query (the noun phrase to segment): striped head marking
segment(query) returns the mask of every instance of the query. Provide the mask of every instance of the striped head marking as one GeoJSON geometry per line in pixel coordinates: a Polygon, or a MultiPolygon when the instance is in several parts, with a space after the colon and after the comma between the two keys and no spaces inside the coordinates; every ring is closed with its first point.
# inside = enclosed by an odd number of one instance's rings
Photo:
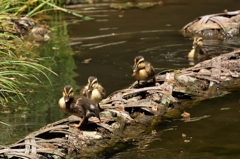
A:
{"type": "Polygon", "coordinates": [[[66,85],[64,88],[63,93],[64,101],[67,102],[68,102],[71,97],[72,99],[74,95],[73,88],[71,85],[66,85]]]}
{"type": "Polygon", "coordinates": [[[196,47],[202,48],[203,44],[203,38],[201,37],[194,37],[193,45],[192,48],[198,48],[196,47]]]}
{"type": "Polygon", "coordinates": [[[90,76],[88,79],[88,83],[87,87],[88,85],[88,90],[89,92],[96,88],[97,88],[98,84],[98,79],[96,77],[90,76]]]}
{"type": "Polygon", "coordinates": [[[135,57],[134,61],[133,72],[135,72],[139,70],[139,69],[143,69],[145,67],[144,62],[144,57],[142,56],[139,56],[135,57]]]}

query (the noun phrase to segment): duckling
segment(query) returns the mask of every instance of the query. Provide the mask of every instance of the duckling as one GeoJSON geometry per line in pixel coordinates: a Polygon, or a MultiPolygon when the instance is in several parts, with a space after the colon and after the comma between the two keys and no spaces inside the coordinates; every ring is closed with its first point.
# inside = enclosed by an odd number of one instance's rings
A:
{"type": "Polygon", "coordinates": [[[153,79],[154,84],[156,82],[155,75],[155,71],[153,67],[149,62],[145,61],[143,56],[137,56],[136,58],[135,56],[134,63],[132,71],[132,75],[137,81],[138,79],[138,85],[140,80],[147,81],[151,79],[153,79]]]}
{"type": "Polygon", "coordinates": [[[64,97],[60,98],[59,103],[58,101],[59,106],[63,112],[71,114],[82,118],[82,120],[78,124],[72,125],[77,128],[78,128],[84,123],[88,122],[88,118],[92,117],[93,116],[97,117],[99,120],[101,122],[99,114],[99,110],[95,103],[86,97],[82,96],[75,96],[74,98],[74,94],[73,89],[71,85],[66,85],[64,88],[63,92],[63,96],[64,97]]]}
{"type": "Polygon", "coordinates": [[[188,57],[190,59],[197,58],[202,59],[200,58],[205,58],[210,55],[202,48],[203,46],[203,38],[201,37],[195,37],[193,43],[192,50],[189,52],[188,57]]]}
{"type": "Polygon", "coordinates": [[[34,41],[35,40],[37,42],[45,42],[49,41],[50,37],[49,36],[50,31],[44,28],[40,27],[34,27],[36,28],[32,28],[30,32],[30,34],[34,41]]]}
{"type": "Polygon", "coordinates": [[[99,103],[106,95],[105,89],[98,83],[98,79],[96,77],[90,76],[88,79],[88,84],[81,90],[80,94],[87,97],[92,100],[95,104],[99,104],[99,103]]]}

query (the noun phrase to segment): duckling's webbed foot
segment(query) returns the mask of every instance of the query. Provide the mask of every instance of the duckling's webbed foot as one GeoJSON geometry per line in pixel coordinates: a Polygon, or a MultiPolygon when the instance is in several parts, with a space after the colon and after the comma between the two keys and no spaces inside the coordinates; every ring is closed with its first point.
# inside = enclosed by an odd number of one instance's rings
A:
{"type": "Polygon", "coordinates": [[[78,129],[80,127],[79,124],[71,124],[71,127],[73,127],[78,129]]]}
{"type": "Polygon", "coordinates": [[[100,118],[101,117],[96,117],[98,118],[91,118],[90,121],[95,123],[102,122],[100,118]]]}
{"type": "Polygon", "coordinates": [[[74,124],[70,126],[72,126],[76,128],[78,128],[84,123],[88,120],[87,119],[86,117],[82,117],[84,118],[78,123],[80,124],[74,124]]]}

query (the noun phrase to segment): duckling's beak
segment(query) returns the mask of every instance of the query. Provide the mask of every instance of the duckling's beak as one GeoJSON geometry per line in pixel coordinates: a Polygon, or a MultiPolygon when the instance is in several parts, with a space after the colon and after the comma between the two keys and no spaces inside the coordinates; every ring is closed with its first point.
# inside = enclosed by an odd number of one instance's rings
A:
{"type": "Polygon", "coordinates": [[[197,46],[197,43],[194,43],[192,47],[194,50],[197,46]]]}
{"type": "Polygon", "coordinates": [[[137,71],[138,71],[138,66],[136,64],[133,70],[133,73],[137,71]]]}
{"type": "Polygon", "coordinates": [[[68,96],[64,96],[64,101],[67,102],[69,101],[69,96],[67,95],[68,96]]]}
{"type": "Polygon", "coordinates": [[[94,89],[91,87],[92,86],[88,87],[88,92],[92,91],[94,89]]]}

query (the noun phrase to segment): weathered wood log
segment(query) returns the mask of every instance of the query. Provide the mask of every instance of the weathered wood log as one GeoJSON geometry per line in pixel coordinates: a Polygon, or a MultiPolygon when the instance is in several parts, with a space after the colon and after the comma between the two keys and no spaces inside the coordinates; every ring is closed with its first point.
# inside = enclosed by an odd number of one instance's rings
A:
{"type": "Polygon", "coordinates": [[[198,36],[216,38],[220,39],[227,38],[231,38],[235,36],[239,35],[240,23],[240,10],[236,11],[232,11],[230,12],[226,11],[223,13],[214,14],[202,16],[184,26],[181,30],[182,34],[185,36],[190,36],[190,37],[194,36],[198,36]]]}
{"type": "Polygon", "coordinates": [[[162,118],[167,117],[172,110],[177,110],[181,109],[185,101],[181,99],[201,100],[220,96],[225,94],[227,90],[240,89],[240,49],[230,53],[222,55],[200,63],[193,67],[180,70],[169,70],[161,72],[156,75],[157,84],[149,83],[143,83],[139,86],[136,81],[129,88],[117,91],[113,93],[103,100],[100,105],[104,110],[101,114],[102,123],[95,123],[94,118],[90,118],[90,123],[81,126],[80,130],[71,127],[71,123],[79,122],[80,118],[73,116],[48,125],[37,131],[30,134],[23,139],[13,144],[0,149],[0,157],[11,158],[63,158],[67,156],[92,157],[104,154],[109,150],[112,152],[126,142],[131,143],[135,143],[140,140],[144,142],[148,134],[147,141],[148,143],[154,133],[154,126],[160,122],[162,118]]]}

